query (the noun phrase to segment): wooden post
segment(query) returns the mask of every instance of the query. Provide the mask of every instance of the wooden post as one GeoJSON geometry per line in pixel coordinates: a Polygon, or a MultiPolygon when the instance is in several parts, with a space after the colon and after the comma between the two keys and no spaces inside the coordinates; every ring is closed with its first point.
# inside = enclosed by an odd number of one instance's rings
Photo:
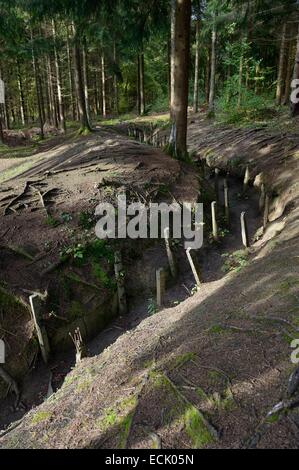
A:
{"type": "Polygon", "coordinates": [[[268,223],[269,217],[269,213],[270,199],[268,194],[266,194],[265,199],[264,215],[263,222],[263,226],[264,230],[265,230],[268,223]]]}
{"type": "Polygon", "coordinates": [[[127,313],[127,305],[125,289],[125,277],[124,275],[122,261],[121,257],[121,253],[122,252],[119,251],[115,252],[115,265],[114,263],[115,274],[117,285],[118,295],[118,299],[119,311],[120,315],[123,315],[127,313]]]}
{"type": "Polygon", "coordinates": [[[213,237],[215,241],[218,241],[219,239],[218,232],[217,213],[217,202],[215,201],[213,201],[211,205],[212,217],[212,225],[213,237]]]}
{"type": "Polygon", "coordinates": [[[199,287],[201,283],[200,279],[200,276],[197,269],[196,269],[191,253],[191,248],[188,248],[186,251],[186,253],[191,269],[195,279],[197,287],[198,285],[199,287]]]}
{"type": "Polygon", "coordinates": [[[161,307],[163,303],[163,299],[165,292],[166,280],[164,268],[160,268],[160,269],[156,271],[156,287],[157,301],[157,305],[159,308],[161,307]]]}
{"type": "Polygon", "coordinates": [[[244,178],[243,191],[245,192],[247,191],[250,180],[250,172],[249,167],[247,164],[244,178]]]}
{"type": "Polygon", "coordinates": [[[173,254],[170,246],[169,229],[170,228],[166,228],[164,231],[164,235],[166,248],[168,260],[169,265],[172,277],[176,278],[175,277],[177,276],[177,271],[175,262],[173,254]]]}
{"type": "Polygon", "coordinates": [[[216,202],[219,202],[219,175],[220,171],[217,167],[215,170],[215,188],[216,202]]]}
{"type": "Polygon", "coordinates": [[[265,206],[265,200],[266,196],[265,191],[265,186],[263,182],[261,185],[261,190],[259,202],[259,208],[260,212],[262,212],[265,206]]]}
{"type": "Polygon", "coordinates": [[[226,222],[229,227],[230,224],[230,216],[229,197],[229,190],[227,180],[225,177],[224,184],[224,200],[225,212],[225,216],[226,222]]]}
{"type": "Polygon", "coordinates": [[[247,213],[243,212],[241,214],[241,225],[242,241],[245,248],[248,248],[249,246],[248,231],[247,227],[246,214],[247,213]]]}
{"type": "Polygon", "coordinates": [[[30,295],[29,299],[33,318],[38,340],[40,347],[42,356],[45,363],[47,364],[49,359],[50,349],[49,342],[45,326],[43,325],[42,318],[42,312],[43,300],[39,294],[35,294],[31,296],[30,295]]]}

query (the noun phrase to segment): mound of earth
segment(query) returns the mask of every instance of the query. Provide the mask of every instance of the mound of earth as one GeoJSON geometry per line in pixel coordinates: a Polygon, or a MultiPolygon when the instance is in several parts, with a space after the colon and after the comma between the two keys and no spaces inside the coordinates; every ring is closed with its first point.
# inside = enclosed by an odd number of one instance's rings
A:
{"type": "MultiPolygon", "coordinates": [[[[29,296],[38,293],[45,297],[43,317],[53,352],[70,348],[72,344],[69,334],[79,327],[84,338],[91,338],[104,328],[117,314],[116,286],[114,280],[114,251],[117,246],[95,239],[95,208],[101,202],[111,202],[115,205],[117,194],[126,192],[128,200],[141,201],[159,200],[166,197],[194,201],[198,193],[198,180],[192,170],[167,156],[160,150],[141,144],[110,131],[100,130],[86,137],[69,137],[62,142],[60,138],[46,144],[48,148],[40,153],[22,159],[25,163],[15,169],[19,174],[11,179],[9,171],[2,173],[2,179],[9,179],[0,186],[0,235],[1,267],[0,272],[1,296],[11,300],[1,303],[2,322],[1,337],[7,345],[7,351],[5,368],[15,379],[20,380],[31,368],[38,350],[29,305],[29,296]]],[[[130,259],[131,248],[129,243],[117,247],[123,250],[125,267],[129,265],[134,276],[134,265],[149,246],[149,242],[139,242],[134,249],[135,260],[130,259]]],[[[140,275],[139,289],[147,282],[142,271],[140,275]]],[[[2,397],[6,391],[6,386],[2,391],[2,397]]],[[[127,283],[132,284],[129,276],[127,283]]]]}
{"type": "Polygon", "coordinates": [[[296,136],[265,136],[262,131],[223,129],[219,135],[209,123],[197,121],[190,125],[189,134],[190,147],[212,165],[243,176],[246,165],[250,166],[252,182],[259,186],[263,180],[271,199],[269,223],[250,248],[247,261],[237,258],[234,269],[220,278],[203,283],[196,293],[176,307],[162,310],[144,320],[132,330],[122,335],[100,355],[86,359],[67,376],[62,387],[39,407],[30,411],[20,422],[2,433],[0,444],[2,448],[236,448],[244,447],[279,448],[298,448],[298,410],[295,405],[298,395],[288,396],[287,387],[288,379],[295,366],[291,361],[291,341],[298,336],[298,215],[298,165],[296,136]],[[283,406],[273,408],[283,400],[283,406]],[[286,151],[285,142],[291,143],[286,151]]]}

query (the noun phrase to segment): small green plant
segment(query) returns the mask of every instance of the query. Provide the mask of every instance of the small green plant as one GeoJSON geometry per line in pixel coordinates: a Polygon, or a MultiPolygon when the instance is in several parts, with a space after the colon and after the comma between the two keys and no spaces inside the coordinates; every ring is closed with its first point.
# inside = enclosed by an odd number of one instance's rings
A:
{"type": "Polygon", "coordinates": [[[238,272],[242,269],[248,265],[248,252],[245,250],[239,250],[231,254],[227,253],[226,253],[222,255],[225,261],[222,267],[222,272],[226,273],[231,271],[238,272]]]}
{"type": "Polygon", "coordinates": [[[153,298],[149,298],[151,299],[148,299],[148,303],[147,308],[148,315],[153,315],[158,312],[156,311],[158,310],[156,302],[153,298]]]}
{"type": "Polygon", "coordinates": [[[95,226],[95,217],[92,211],[84,211],[79,214],[79,222],[78,222],[80,227],[86,230],[89,230],[95,226]]]}
{"type": "Polygon", "coordinates": [[[61,224],[60,223],[59,220],[58,220],[54,218],[50,215],[48,215],[46,219],[46,224],[51,227],[56,227],[61,224]]]}
{"type": "Polygon", "coordinates": [[[71,214],[67,213],[66,214],[65,212],[61,214],[61,218],[63,222],[63,223],[67,223],[71,221],[72,221],[72,217],[71,214]]]}

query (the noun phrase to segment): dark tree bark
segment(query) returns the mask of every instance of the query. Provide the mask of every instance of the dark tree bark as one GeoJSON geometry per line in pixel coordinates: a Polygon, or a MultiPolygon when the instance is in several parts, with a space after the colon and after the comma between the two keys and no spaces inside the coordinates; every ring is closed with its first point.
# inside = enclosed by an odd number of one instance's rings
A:
{"type": "Polygon", "coordinates": [[[215,87],[216,62],[216,43],[217,39],[216,22],[216,16],[215,14],[212,32],[211,51],[210,83],[209,90],[209,108],[210,112],[214,112],[215,87]]]}
{"type": "Polygon", "coordinates": [[[102,52],[101,61],[101,70],[102,90],[102,111],[103,117],[106,117],[107,113],[107,109],[106,92],[106,82],[105,63],[105,59],[104,52],[102,52]]]}
{"type": "MultiPolygon", "coordinates": [[[[294,66],[293,79],[299,81],[299,26],[298,28],[297,42],[296,49],[295,62],[294,66]]],[[[292,117],[299,115],[299,102],[297,102],[291,101],[290,108],[292,117]]],[[[298,92],[296,101],[298,100],[299,94],[299,85],[295,85],[298,92]]]]}
{"type": "Polygon", "coordinates": [[[199,92],[198,88],[199,72],[199,49],[200,29],[200,20],[198,17],[196,20],[196,40],[195,61],[195,66],[194,83],[193,104],[193,109],[194,113],[198,113],[198,98],[199,92]]]}
{"type": "Polygon", "coordinates": [[[183,159],[187,152],[187,123],[188,101],[189,69],[190,45],[190,32],[191,10],[191,0],[176,0],[175,5],[175,22],[174,47],[172,51],[172,55],[174,88],[174,93],[171,114],[173,121],[173,127],[171,139],[171,144],[175,146],[175,153],[178,158],[183,159]]]}
{"type": "Polygon", "coordinates": [[[35,85],[37,102],[40,125],[41,137],[43,140],[44,136],[44,119],[42,106],[42,93],[40,79],[38,72],[38,67],[33,45],[33,34],[31,30],[32,54],[32,60],[35,85]]]}

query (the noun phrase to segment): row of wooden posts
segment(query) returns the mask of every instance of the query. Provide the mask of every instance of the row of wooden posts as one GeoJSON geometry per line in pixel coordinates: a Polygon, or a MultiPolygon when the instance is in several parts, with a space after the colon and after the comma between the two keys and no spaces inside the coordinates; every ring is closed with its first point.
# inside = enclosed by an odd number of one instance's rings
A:
{"type": "Polygon", "coordinates": [[[157,130],[155,131],[152,127],[148,130],[144,129],[141,129],[135,126],[133,127],[128,127],[128,135],[129,137],[133,137],[140,142],[152,145],[156,147],[160,147],[163,148],[167,146],[169,141],[168,138],[167,134],[162,133],[157,130]]]}
{"type": "MultiPolygon", "coordinates": [[[[29,299],[36,332],[44,362],[47,363],[50,355],[50,347],[46,329],[43,321],[44,299],[40,294],[33,294],[29,299]]],[[[114,267],[117,289],[119,313],[123,315],[127,313],[127,304],[125,288],[125,277],[122,260],[121,251],[115,253],[114,267]]],[[[216,200],[211,203],[212,231],[212,235],[215,242],[219,242],[219,235],[217,211],[219,200],[219,170],[215,169],[215,188],[216,200]]],[[[166,272],[164,268],[159,268],[156,272],[156,302],[159,309],[163,304],[163,299],[166,288],[166,272]]],[[[166,228],[164,232],[165,245],[170,273],[173,278],[177,278],[177,267],[174,255],[172,251],[170,239],[170,229],[166,228]]],[[[260,193],[259,206],[260,211],[263,212],[263,228],[265,229],[268,223],[269,217],[270,198],[265,188],[265,184],[262,184],[260,193]]],[[[199,267],[192,257],[192,251],[189,247],[185,252],[197,286],[199,287],[202,281],[199,267]]],[[[223,186],[224,196],[224,209],[226,222],[229,227],[230,221],[230,212],[229,189],[227,180],[225,177],[223,186]]],[[[247,226],[246,213],[242,212],[240,218],[241,226],[242,242],[245,249],[248,249],[250,245],[247,226]]],[[[249,168],[247,166],[244,179],[244,193],[247,189],[250,181],[250,173],[249,168]]]]}
{"type": "MultiPolygon", "coordinates": [[[[219,176],[220,172],[218,168],[215,171],[215,190],[216,200],[211,203],[212,229],[212,235],[215,242],[219,242],[219,234],[217,213],[217,209],[219,202],[219,176]]],[[[270,197],[265,188],[265,184],[262,182],[260,190],[259,209],[262,214],[263,212],[263,229],[265,230],[269,220],[270,197]]],[[[163,303],[163,296],[165,292],[166,278],[166,273],[163,268],[159,268],[156,272],[156,290],[157,306],[161,307],[163,303]]],[[[177,273],[174,257],[170,246],[169,233],[169,229],[166,229],[165,234],[165,241],[169,267],[172,277],[176,277],[177,273]]],[[[250,245],[246,215],[246,212],[242,212],[240,216],[242,243],[245,249],[249,249],[250,245]]],[[[186,255],[197,286],[198,288],[202,282],[200,270],[194,261],[190,248],[186,250],[186,255]]],[[[225,219],[228,226],[230,225],[230,212],[229,189],[227,178],[225,178],[223,187],[224,195],[224,207],[225,219]]],[[[247,165],[245,173],[243,188],[244,194],[247,190],[250,182],[250,171],[247,165]]]]}

